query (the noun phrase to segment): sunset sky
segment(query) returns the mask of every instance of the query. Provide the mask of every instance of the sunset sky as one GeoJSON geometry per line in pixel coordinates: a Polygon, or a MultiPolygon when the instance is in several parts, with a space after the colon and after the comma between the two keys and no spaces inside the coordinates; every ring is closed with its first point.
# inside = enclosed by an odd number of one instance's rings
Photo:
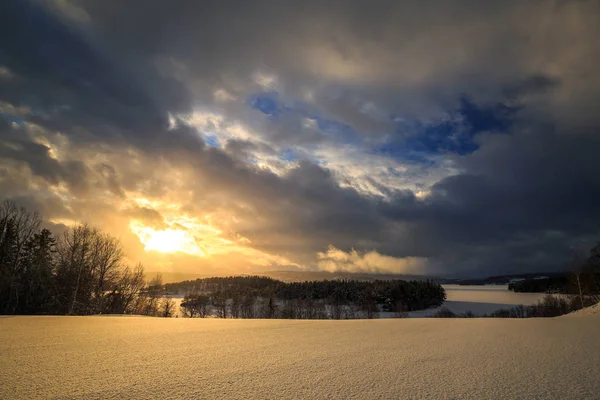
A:
{"type": "Polygon", "coordinates": [[[43,1],[1,0],[0,5],[0,198],[10,198],[44,216],[46,226],[57,232],[77,222],[86,222],[122,239],[130,263],[141,261],[149,271],[215,274],[297,269],[472,276],[563,269],[577,251],[600,239],[600,4],[596,1],[177,1],[135,0],[113,1],[43,1]]]}

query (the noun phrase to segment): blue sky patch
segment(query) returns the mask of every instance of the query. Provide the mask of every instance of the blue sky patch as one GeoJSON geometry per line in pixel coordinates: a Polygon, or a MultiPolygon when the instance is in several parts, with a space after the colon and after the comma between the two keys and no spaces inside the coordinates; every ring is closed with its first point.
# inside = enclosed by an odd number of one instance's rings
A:
{"type": "Polygon", "coordinates": [[[310,115],[308,117],[316,121],[318,129],[325,134],[335,140],[345,144],[358,144],[362,143],[364,138],[350,126],[342,122],[325,118],[319,115],[310,115]]]}
{"type": "Polygon", "coordinates": [[[279,97],[278,93],[274,92],[264,92],[262,93],[257,93],[249,96],[248,101],[251,107],[259,111],[268,116],[273,117],[277,116],[283,112],[283,108],[280,104],[279,97]]]}
{"type": "Polygon", "coordinates": [[[284,161],[291,162],[295,161],[299,159],[299,157],[295,151],[291,148],[285,148],[280,151],[279,158],[284,161]]]}
{"type": "Polygon", "coordinates": [[[476,135],[483,132],[504,133],[510,129],[514,116],[519,108],[508,106],[501,102],[486,106],[480,106],[471,101],[468,97],[464,96],[460,99],[460,106],[451,114],[453,118],[436,123],[425,124],[417,121],[407,122],[400,118],[396,119],[399,127],[396,137],[381,145],[374,148],[373,152],[398,159],[417,161],[425,161],[428,154],[452,153],[465,155],[477,150],[478,146],[474,139],[476,135]],[[407,137],[402,134],[407,125],[413,133],[407,137]]]}
{"type": "Polygon", "coordinates": [[[0,116],[10,123],[15,123],[19,125],[21,125],[24,123],[24,119],[21,118],[12,114],[11,114],[4,112],[0,112],[0,116]]]}
{"type": "Polygon", "coordinates": [[[218,139],[215,135],[204,135],[204,140],[207,145],[213,147],[221,147],[221,145],[218,139]]]}

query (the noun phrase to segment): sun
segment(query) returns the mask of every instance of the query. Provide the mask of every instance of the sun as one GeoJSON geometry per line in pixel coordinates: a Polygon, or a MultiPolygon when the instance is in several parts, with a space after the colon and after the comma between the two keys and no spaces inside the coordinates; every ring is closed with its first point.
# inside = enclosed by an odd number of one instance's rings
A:
{"type": "Polygon", "coordinates": [[[173,252],[182,251],[190,245],[186,232],[170,229],[160,231],[155,231],[150,234],[145,244],[146,250],[155,250],[166,253],[173,252]]]}
{"type": "Polygon", "coordinates": [[[157,230],[153,228],[144,226],[134,221],[130,225],[131,230],[136,234],[144,245],[146,251],[156,251],[164,253],[172,253],[181,252],[189,254],[204,256],[204,252],[201,248],[192,234],[185,230],[169,228],[161,230],[157,230]]]}

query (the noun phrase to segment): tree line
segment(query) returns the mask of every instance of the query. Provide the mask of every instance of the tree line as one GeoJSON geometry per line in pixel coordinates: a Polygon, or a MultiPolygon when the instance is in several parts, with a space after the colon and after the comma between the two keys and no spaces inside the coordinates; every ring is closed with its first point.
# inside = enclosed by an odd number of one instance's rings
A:
{"type": "Polygon", "coordinates": [[[162,277],[158,276],[147,282],[142,264],[132,267],[126,265],[122,245],[117,239],[85,224],[70,227],[57,237],[49,230],[40,228],[42,220],[38,213],[30,212],[10,201],[6,201],[0,205],[0,314],[43,314],[66,315],[115,314],[134,314],[164,316],[172,316],[175,312],[174,301],[163,298],[162,277]]]}
{"type": "Polygon", "coordinates": [[[580,308],[600,302],[600,242],[592,247],[587,257],[580,257],[574,261],[572,270],[561,275],[549,277],[545,279],[526,279],[508,284],[508,289],[517,292],[556,293],[570,295],[578,300],[580,308]]]}
{"type": "Polygon", "coordinates": [[[394,312],[401,317],[405,312],[441,306],[446,297],[445,290],[438,284],[429,280],[414,281],[390,280],[361,281],[357,280],[332,280],[295,282],[287,283],[266,277],[256,276],[234,276],[230,277],[207,278],[164,285],[166,292],[173,294],[186,294],[180,306],[184,316],[188,317],[253,318],[322,319],[376,318],[380,311],[394,312]]]}

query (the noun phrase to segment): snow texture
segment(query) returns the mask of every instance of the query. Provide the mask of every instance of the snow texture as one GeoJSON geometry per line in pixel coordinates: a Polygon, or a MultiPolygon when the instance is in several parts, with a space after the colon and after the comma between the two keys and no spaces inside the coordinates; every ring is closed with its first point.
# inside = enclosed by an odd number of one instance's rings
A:
{"type": "Polygon", "coordinates": [[[335,321],[183,319],[100,317],[0,317],[0,399],[214,399],[583,399],[600,399],[600,307],[570,315],[548,319],[392,319],[335,321]]]}

